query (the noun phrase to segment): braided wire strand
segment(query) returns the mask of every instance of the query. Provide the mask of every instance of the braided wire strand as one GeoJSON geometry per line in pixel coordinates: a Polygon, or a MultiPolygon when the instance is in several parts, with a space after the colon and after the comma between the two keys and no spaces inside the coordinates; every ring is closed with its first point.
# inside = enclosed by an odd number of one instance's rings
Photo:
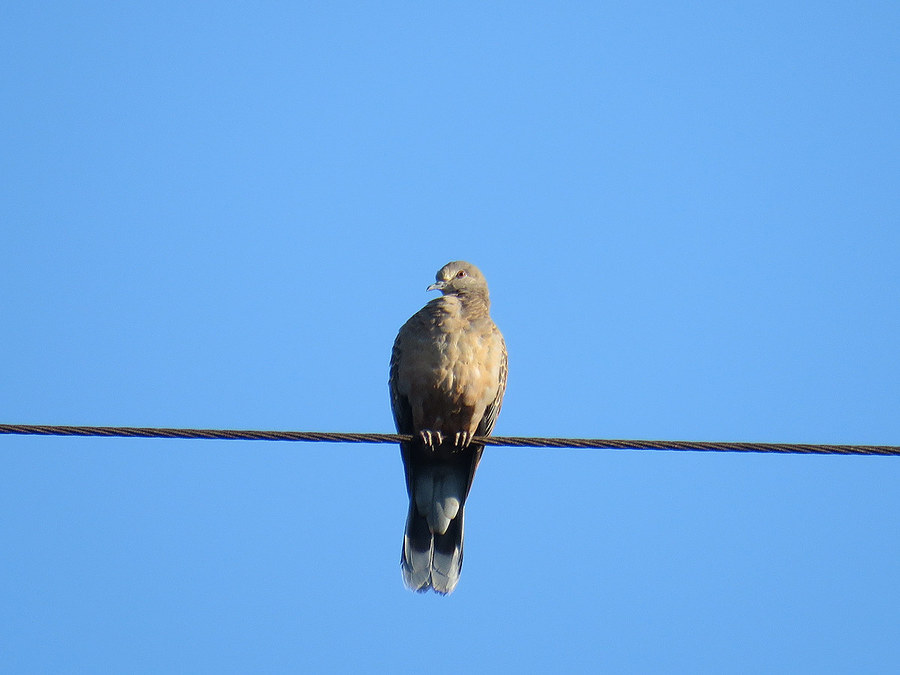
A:
{"type": "MultiPolygon", "coordinates": [[[[572,449],[606,449],[778,453],[900,456],[900,446],[872,445],[842,445],[729,442],[630,440],[573,438],[512,437],[476,437],[473,441],[493,446],[572,449]]],[[[363,443],[395,443],[412,440],[412,436],[399,434],[240,430],[137,427],[35,425],[16,425],[0,424],[0,434],[158,438],[316,442],[363,443]]]]}

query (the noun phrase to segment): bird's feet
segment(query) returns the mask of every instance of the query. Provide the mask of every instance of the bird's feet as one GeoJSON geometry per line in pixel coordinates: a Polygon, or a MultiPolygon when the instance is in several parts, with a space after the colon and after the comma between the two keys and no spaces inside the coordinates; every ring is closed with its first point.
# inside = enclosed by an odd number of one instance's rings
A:
{"type": "Polygon", "coordinates": [[[427,449],[434,451],[443,443],[443,437],[442,432],[430,430],[420,430],[419,435],[427,449]]]}
{"type": "Polygon", "coordinates": [[[468,446],[471,441],[473,437],[472,433],[468,431],[462,431],[456,433],[454,437],[454,444],[455,450],[460,451],[464,449],[468,446]]]}

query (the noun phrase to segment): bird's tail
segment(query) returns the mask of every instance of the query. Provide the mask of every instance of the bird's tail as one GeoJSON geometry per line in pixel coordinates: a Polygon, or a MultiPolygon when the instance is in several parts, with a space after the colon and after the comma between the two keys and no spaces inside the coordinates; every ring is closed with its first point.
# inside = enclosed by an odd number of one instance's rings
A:
{"type": "Polygon", "coordinates": [[[411,499],[404,537],[401,565],[404,583],[412,590],[423,592],[431,589],[441,594],[450,594],[459,582],[463,557],[464,510],[462,505],[443,533],[432,532],[428,519],[417,510],[416,499],[411,499]]]}
{"type": "Polygon", "coordinates": [[[454,590],[459,580],[463,561],[464,507],[483,446],[471,444],[466,451],[459,453],[452,451],[442,458],[425,457],[418,462],[407,462],[407,487],[411,497],[401,557],[401,564],[404,583],[412,590],[424,592],[430,588],[441,594],[449,594],[454,590]]]}

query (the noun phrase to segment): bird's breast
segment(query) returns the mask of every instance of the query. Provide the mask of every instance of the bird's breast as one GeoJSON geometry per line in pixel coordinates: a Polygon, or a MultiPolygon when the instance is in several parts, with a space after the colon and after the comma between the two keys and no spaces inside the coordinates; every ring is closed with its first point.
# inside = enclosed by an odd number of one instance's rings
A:
{"type": "Polygon", "coordinates": [[[456,421],[449,426],[470,427],[473,417],[482,415],[485,409],[494,399],[500,385],[501,344],[493,331],[493,324],[489,321],[476,324],[449,316],[444,316],[431,322],[427,330],[418,332],[419,337],[404,345],[403,359],[400,364],[399,381],[406,384],[404,393],[412,405],[417,428],[444,428],[452,417],[456,421]]]}

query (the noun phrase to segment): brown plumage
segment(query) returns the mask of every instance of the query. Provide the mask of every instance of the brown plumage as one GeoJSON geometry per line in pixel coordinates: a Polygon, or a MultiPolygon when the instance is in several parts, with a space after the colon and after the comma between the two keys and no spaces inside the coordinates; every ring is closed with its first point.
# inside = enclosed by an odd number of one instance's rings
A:
{"type": "Polygon", "coordinates": [[[424,592],[430,588],[442,594],[451,593],[458,582],[463,556],[464,505],[484,446],[470,442],[473,436],[490,435],[501,406],[507,378],[507,353],[502,335],[490,317],[488,286],[480,270],[468,263],[459,261],[446,264],[436,275],[437,282],[427,290],[441,290],[442,296],[429,302],[402,326],[393,346],[389,382],[393,414],[398,432],[415,435],[413,441],[400,444],[405,469],[407,490],[410,498],[401,562],[404,582],[410,589],[424,592]]]}

